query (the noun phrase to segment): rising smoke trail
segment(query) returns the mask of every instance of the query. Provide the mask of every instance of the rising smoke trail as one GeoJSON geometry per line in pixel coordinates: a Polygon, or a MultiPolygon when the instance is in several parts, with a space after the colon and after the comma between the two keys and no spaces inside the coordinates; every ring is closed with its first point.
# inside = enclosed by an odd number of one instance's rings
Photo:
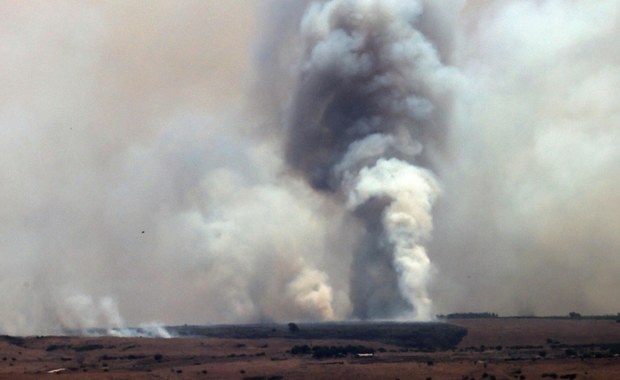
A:
{"type": "Polygon", "coordinates": [[[102,328],[110,334],[131,334],[133,325],[163,336],[156,322],[186,324],[400,317],[423,319],[434,313],[487,310],[505,314],[616,313],[619,308],[620,230],[620,106],[619,1],[506,0],[212,1],[149,1],[149,8],[134,2],[82,2],[35,0],[27,2],[0,2],[0,151],[0,334],[41,334],[102,328]],[[266,11],[264,25],[257,26],[257,9],[266,11]]]}
{"type": "Polygon", "coordinates": [[[433,43],[420,27],[425,8],[422,1],[334,0],[310,5],[301,23],[304,52],[299,68],[298,81],[287,117],[286,159],[289,165],[304,176],[314,189],[343,198],[348,210],[361,220],[366,230],[366,236],[359,245],[353,263],[350,294],[355,318],[372,318],[403,317],[425,320],[433,318],[432,303],[426,288],[433,269],[424,246],[432,231],[432,206],[439,193],[439,186],[432,172],[422,167],[429,164],[433,146],[439,144],[438,138],[443,132],[447,101],[455,75],[454,70],[444,64],[433,43]]]}

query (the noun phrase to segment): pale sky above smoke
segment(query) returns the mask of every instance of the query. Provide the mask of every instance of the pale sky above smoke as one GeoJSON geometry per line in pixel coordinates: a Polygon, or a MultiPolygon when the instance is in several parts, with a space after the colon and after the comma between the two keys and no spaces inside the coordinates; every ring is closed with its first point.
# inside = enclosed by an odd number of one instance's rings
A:
{"type": "MultiPolygon", "coordinates": [[[[119,327],[144,323],[198,323],[340,319],[351,317],[350,283],[353,254],[364,228],[347,213],[345,202],[317,192],[285,166],[282,125],[295,85],[295,68],[302,54],[300,24],[307,2],[201,1],[97,2],[51,1],[8,1],[0,4],[0,152],[0,287],[0,332],[15,334],[52,333],[64,328],[119,327]]],[[[427,156],[442,192],[433,211],[433,232],[426,249],[434,272],[428,292],[437,312],[490,311],[506,314],[616,313],[620,307],[617,291],[620,287],[620,191],[620,51],[616,47],[620,32],[620,3],[614,0],[468,1],[428,1],[419,22],[445,64],[454,69],[450,90],[454,95],[445,119],[445,139],[427,156]]]]}

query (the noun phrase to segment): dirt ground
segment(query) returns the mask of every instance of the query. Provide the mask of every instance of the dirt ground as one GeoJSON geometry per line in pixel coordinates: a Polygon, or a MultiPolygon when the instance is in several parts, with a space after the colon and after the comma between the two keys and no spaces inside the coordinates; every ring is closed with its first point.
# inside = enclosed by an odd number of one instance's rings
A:
{"type": "Polygon", "coordinates": [[[620,379],[620,358],[615,350],[620,344],[620,324],[614,321],[596,320],[499,319],[453,320],[449,322],[468,328],[468,334],[457,347],[447,351],[429,352],[369,341],[313,340],[271,338],[263,339],[181,338],[166,339],[150,338],[79,337],[1,337],[0,342],[0,379],[294,379],[546,379],[620,379]],[[295,345],[322,346],[362,345],[375,351],[373,357],[357,357],[353,355],[316,359],[309,355],[292,355],[291,350],[295,345]]]}
{"type": "Polygon", "coordinates": [[[475,319],[449,320],[450,323],[464,327],[468,329],[468,334],[461,342],[460,347],[476,345],[529,345],[544,344],[548,338],[568,344],[615,343],[620,343],[620,324],[614,320],[578,319],[496,318],[489,319],[475,319]]]}

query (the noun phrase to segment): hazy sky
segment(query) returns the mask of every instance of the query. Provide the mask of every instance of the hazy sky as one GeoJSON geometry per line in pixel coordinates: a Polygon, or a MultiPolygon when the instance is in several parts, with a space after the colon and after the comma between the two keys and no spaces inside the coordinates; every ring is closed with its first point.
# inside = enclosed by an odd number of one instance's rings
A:
{"type": "Polygon", "coordinates": [[[620,3],[615,0],[394,1],[340,0],[321,2],[308,12],[310,1],[152,1],[114,2],[53,0],[0,2],[0,206],[0,332],[15,334],[50,333],[63,329],[162,323],[196,323],[309,320],[381,316],[404,317],[396,310],[428,307],[428,314],[471,311],[517,314],[618,313],[620,226],[620,50],[620,3]],[[411,275],[398,249],[401,236],[424,250],[424,282],[411,275]],[[383,177],[383,170],[412,181],[368,183],[383,177]],[[436,191],[418,192],[421,177],[438,186],[436,191]],[[391,211],[414,219],[389,225],[391,211]],[[423,238],[399,229],[411,221],[423,238]],[[358,295],[370,293],[375,301],[363,303],[358,295]],[[317,135],[314,128],[326,128],[331,132],[317,135]],[[389,313],[371,311],[384,306],[389,313]]]}

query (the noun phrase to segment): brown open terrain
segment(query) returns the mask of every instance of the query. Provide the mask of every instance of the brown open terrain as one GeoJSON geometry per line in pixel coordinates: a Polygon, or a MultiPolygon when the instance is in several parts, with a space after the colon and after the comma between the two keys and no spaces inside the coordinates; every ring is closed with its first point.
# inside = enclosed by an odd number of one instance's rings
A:
{"type": "MultiPolygon", "coordinates": [[[[389,344],[376,339],[348,339],[336,338],[307,339],[300,335],[275,333],[271,336],[231,338],[201,336],[167,339],[151,338],[79,337],[0,337],[0,379],[15,379],[248,379],[354,378],[359,379],[550,379],[620,379],[620,323],[610,320],[566,319],[522,319],[493,318],[487,319],[449,320],[450,324],[467,328],[468,333],[457,345],[449,349],[432,347],[433,341],[425,347],[415,344],[389,344]],[[335,348],[319,359],[315,357],[331,346],[335,348]]],[[[373,324],[364,324],[367,331],[373,331],[373,324]]],[[[409,328],[409,325],[394,325],[394,329],[409,328]]],[[[300,330],[311,328],[300,324],[300,330]]]]}
{"type": "Polygon", "coordinates": [[[485,345],[538,345],[545,344],[548,338],[565,344],[620,343],[620,324],[612,319],[563,319],[529,318],[490,318],[488,319],[472,319],[450,320],[450,323],[467,328],[468,332],[467,336],[461,341],[460,346],[485,345]]]}

